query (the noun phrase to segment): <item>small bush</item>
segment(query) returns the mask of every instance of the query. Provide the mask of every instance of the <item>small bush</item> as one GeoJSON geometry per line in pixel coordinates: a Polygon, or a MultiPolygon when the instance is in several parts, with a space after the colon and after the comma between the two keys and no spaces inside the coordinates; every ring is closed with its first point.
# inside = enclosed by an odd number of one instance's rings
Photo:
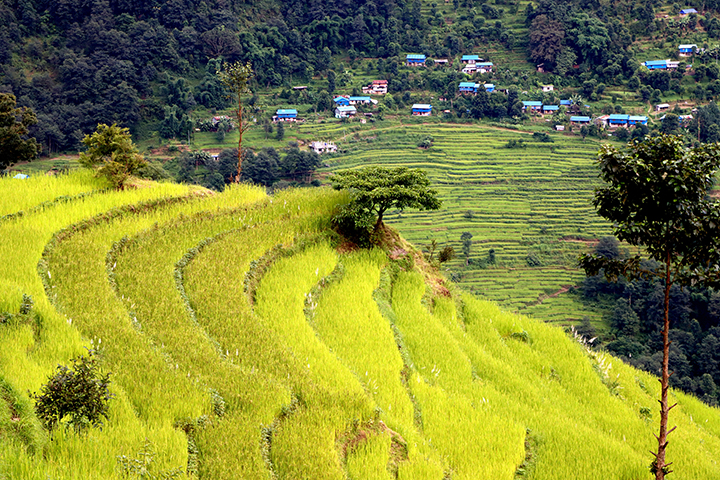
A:
{"type": "Polygon", "coordinates": [[[35,410],[38,418],[47,430],[52,431],[68,416],[67,426],[72,426],[76,432],[81,432],[91,425],[95,427],[102,428],[103,418],[108,418],[108,402],[114,395],[109,392],[108,387],[110,374],[100,375],[95,350],[90,350],[87,356],[82,355],[72,360],[73,369],[59,365],[54,375],[48,378],[49,382],[42,386],[40,394],[30,395],[35,401],[35,410]]]}

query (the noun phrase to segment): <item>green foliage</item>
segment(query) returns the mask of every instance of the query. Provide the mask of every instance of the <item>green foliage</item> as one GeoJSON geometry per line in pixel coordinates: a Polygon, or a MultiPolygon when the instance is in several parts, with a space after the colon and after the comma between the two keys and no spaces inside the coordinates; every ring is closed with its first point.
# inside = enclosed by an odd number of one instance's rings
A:
{"type": "Polygon", "coordinates": [[[0,92],[0,171],[4,170],[15,163],[29,161],[35,158],[40,150],[35,138],[28,137],[28,128],[38,122],[34,111],[28,107],[16,108],[16,99],[14,95],[0,92]]]}
{"type": "Polygon", "coordinates": [[[128,128],[122,128],[114,124],[110,126],[103,124],[99,124],[95,132],[91,135],[86,135],[82,142],[88,150],[80,154],[79,162],[85,167],[95,169],[97,176],[104,176],[116,189],[123,189],[127,179],[141,168],[146,165],[146,161],[137,151],[132,141],[128,128]]]}
{"type": "Polygon", "coordinates": [[[354,170],[346,170],[338,172],[332,176],[333,187],[338,190],[347,189],[350,194],[350,202],[344,209],[343,215],[348,216],[353,220],[357,228],[365,228],[375,221],[374,231],[378,230],[382,224],[383,215],[388,209],[393,208],[401,210],[408,208],[416,208],[422,210],[436,210],[440,208],[441,202],[437,197],[437,192],[429,187],[430,183],[425,173],[419,169],[410,169],[406,167],[387,168],[387,167],[372,166],[354,170]]]}
{"type": "Polygon", "coordinates": [[[156,450],[153,444],[150,440],[146,439],[142,447],[138,452],[135,457],[130,457],[123,455],[117,457],[117,461],[124,477],[129,479],[150,480],[168,480],[178,478],[183,474],[183,469],[179,467],[169,470],[155,471],[154,461],[157,454],[156,450]]]}
{"type": "Polygon", "coordinates": [[[33,394],[36,414],[47,430],[52,431],[57,427],[67,418],[67,425],[79,433],[84,431],[90,426],[101,428],[103,424],[103,417],[108,419],[108,401],[115,396],[108,391],[110,373],[101,375],[95,350],[89,350],[88,355],[83,355],[72,359],[72,369],[58,364],[55,374],[49,378],[47,383],[42,386],[39,394],[33,394]]]}

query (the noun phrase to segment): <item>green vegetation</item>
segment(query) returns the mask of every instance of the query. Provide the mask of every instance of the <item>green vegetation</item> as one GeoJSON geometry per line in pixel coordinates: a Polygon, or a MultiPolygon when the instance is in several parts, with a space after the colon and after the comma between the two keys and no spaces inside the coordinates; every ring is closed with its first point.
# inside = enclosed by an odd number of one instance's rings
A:
{"type": "Polygon", "coordinates": [[[29,161],[35,158],[39,152],[39,146],[34,138],[29,138],[29,128],[38,122],[32,109],[26,107],[16,108],[16,98],[13,94],[0,93],[0,172],[17,162],[29,161]]]}
{"type": "Polygon", "coordinates": [[[119,127],[115,124],[111,125],[99,124],[95,132],[91,135],[84,136],[83,143],[88,150],[80,154],[79,162],[85,167],[95,169],[97,175],[105,177],[114,188],[123,189],[127,180],[147,163],[137,151],[133,143],[128,129],[119,127]]]}
{"type": "MultiPolygon", "coordinates": [[[[586,347],[557,328],[498,308],[494,304],[454,290],[410,246],[395,238],[389,254],[379,249],[346,252],[335,248],[338,238],[327,227],[347,195],[327,189],[288,190],[268,198],[261,189],[238,185],[218,194],[182,186],[148,183],[137,189],[97,191],[96,181],[84,175],[56,177],[48,187],[58,198],[84,179],[87,193],[35,209],[27,205],[7,208],[26,213],[0,220],[2,268],[0,294],[0,477],[36,479],[125,478],[143,468],[153,475],[177,476],[180,471],[203,478],[436,478],[559,479],[648,478],[646,455],[657,420],[654,404],[660,388],[653,377],[586,347]],[[94,348],[102,371],[113,371],[110,393],[114,394],[103,429],[79,435],[68,429],[57,429],[51,442],[39,424],[24,392],[37,391],[57,364],[65,364],[85,347],[94,348]]],[[[706,479],[719,475],[714,453],[720,450],[720,422],[717,410],[671,388],[677,431],[670,457],[685,479],[706,479]]],[[[36,195],[36,204],[48,201],[36,195]]]]}

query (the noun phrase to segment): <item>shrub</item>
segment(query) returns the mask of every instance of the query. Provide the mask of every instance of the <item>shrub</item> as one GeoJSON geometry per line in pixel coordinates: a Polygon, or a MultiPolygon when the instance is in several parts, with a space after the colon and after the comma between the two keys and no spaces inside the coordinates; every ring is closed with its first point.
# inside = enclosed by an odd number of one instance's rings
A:
{"type": "Polygon", "coordinates": [[[110,393],[108,389],[110,372],[104,375],[100,374],[95,350],[90,350],[87,356],[82,355],[72,359],[72,370],[66,366],[59,365],[54,375],[48,378],[49,382],[42,386],[40,394],[32,394],[31,397],[35,399],[35,410],[39,419],[47,430],[52,431],[68,416],[68,426],[72,426],[76,432],[80,432],[90,425],[101,428],[103,423],[103,417],[108,419],[108,402],[114,395],[110,393]]]}

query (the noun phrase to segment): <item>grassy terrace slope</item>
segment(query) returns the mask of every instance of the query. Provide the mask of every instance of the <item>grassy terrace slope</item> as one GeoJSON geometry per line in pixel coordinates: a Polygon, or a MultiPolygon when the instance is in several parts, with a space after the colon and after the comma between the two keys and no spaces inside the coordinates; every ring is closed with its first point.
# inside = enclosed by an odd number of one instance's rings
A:
{"type": "MultiPolygon", "coordinates": [[[[548,479],[646,479],[656,420],[657,381],[618,362],[606,355],[590,352],[556,327],[508,312],[471,295],[430,288],[424,280],[432,273],[415,267],[415,253],[391,261],[382,250],[338,252],[326,222],[344,195],[327,190],[286,191],[271,198],[255,188],[237,186],[219,195],[175,185],[151,184],[124,192],[107,191],[87,176],[56,178],[34,205],[74,192],[73,196],[36,208],[27,203],[10,209],[27,213],[0,219],[0,448],[0,479],[124,479],[117,456],[135,457],[147,438],[157,452],[150,467],[155,474],[178,466],[196,478],[291,479],[548,479]],[[112,373],[110,417],[104,428],[80,437],[61,428],[51,440],[38,424],[27,391],[37,391],[53,369],[91,345],[100,350],[103,369],[112,373]],[[36,305],[28,315],[18,312],[23,293],[32,295],[36,305]]],[[[673,392],[672,422],[678,425],[668,453],[682,479],[719,478],[720,413],[687,396],[673,392]]],[[[13,184],[18,198],[32,184],[13,184]]]]}
{"type": "MultiPolygon", "coordinates": [[[[597,174],[592,161],[598,149],[598,143],[553,134],[554,143],[535,142],[529,133],[485,126],[411,123],[412,124],[367,130],[351,136],[345,153],[334,158],[332,168],[350,168],[366,164],[403,165],[425,169],[443,200],[443,208],[435,212],[410,212],[386,217],[411,243],[426,248],[434,238],[440,245],[451,244],[459,257],[449,265],[460,283],[471,291],[496,301],[507,309],[536,315],[546,321],[583,317],[582,306],[564,297],[545,299],[565,286],[577,284],[582,276],[574,264],[578,255],[589,247],[584,242],[610,233],[607,224],[597,216],[591,204],[592,192],[597,183],[597,174]],[[463,269],[462,243],[460,237],[464,231],[473,234],[471,258],[486,259],[490,248],[495,250],[498,265],[485,269],[463,269]],[[434,137],[434,145],[427,151],[417,147],[418,141],[428,135],[434,137]],[[509,140],[525,140],[526,148],[503,148],[509,140]]],[[[322,137],[322,126],[307,127],[322,137]]]]}

